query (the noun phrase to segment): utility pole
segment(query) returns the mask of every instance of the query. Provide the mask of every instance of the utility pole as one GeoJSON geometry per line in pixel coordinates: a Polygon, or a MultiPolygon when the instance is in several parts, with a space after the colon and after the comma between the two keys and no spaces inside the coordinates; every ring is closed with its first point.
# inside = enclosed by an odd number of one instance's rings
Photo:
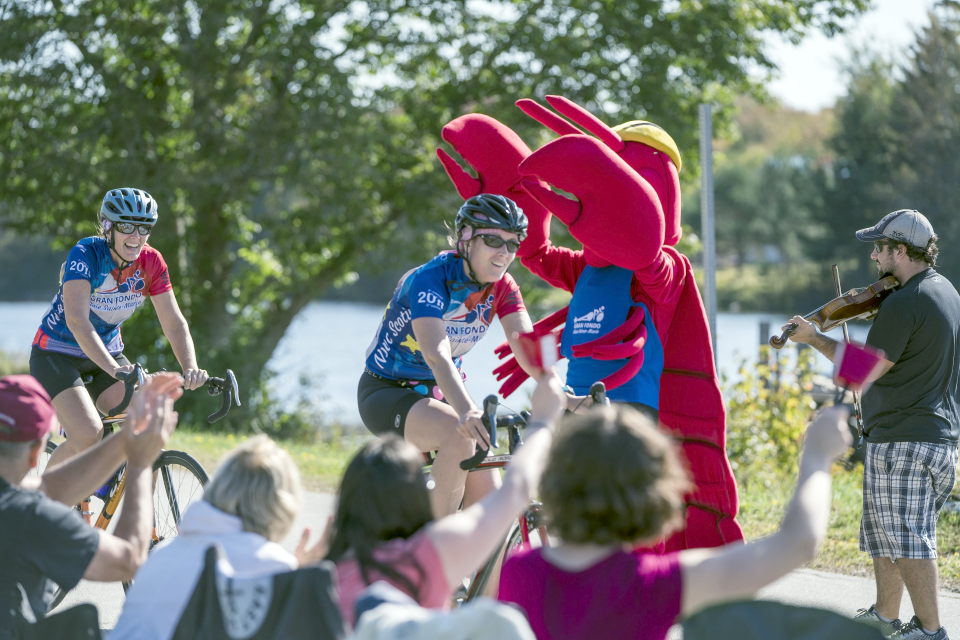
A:
{"type": "Polygon", "coordinates": [[[718,368],[717,343],[716,249],[714,215],[713,157],[712,142],[712,109],[710,104],[699,104],[700,159],[701,165],[701,236],[703,248],[704,290],[704,298],[714,356],[715,369],[718,368]]]}

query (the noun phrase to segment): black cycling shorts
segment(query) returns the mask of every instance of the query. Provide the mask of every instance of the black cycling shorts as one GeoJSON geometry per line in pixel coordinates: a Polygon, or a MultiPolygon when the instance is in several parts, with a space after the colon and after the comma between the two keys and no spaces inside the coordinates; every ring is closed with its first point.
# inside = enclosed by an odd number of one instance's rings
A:
{"type": "MultiPolygon", "coordinates": [[[[103,392],[118,381],[109,374],[101,369],[92,360],[40,349],[35,346],[31,349],[30,372],[42,385],[52,399],[70,387],[84,387],[84,378],[92,378],[92,383],[86,387],[94,403],[103,392]]],[[[120,366],[130,365],[129,361],[122,353],[113,357],[120,366]]]]}
{"type": "Polygon", "coordinates": [[[442,395],[435,381],[419,381],[415,383],[404,381],[397,381],[382,377],[365,370],[360,379],[358,387],[358,402],[361,419],[368,430],[379,436],[385,433],[392,433],[404,438],[405,421],[408,413],[415,404],[425,398],[435,398],[442,401],[442,395]]]}

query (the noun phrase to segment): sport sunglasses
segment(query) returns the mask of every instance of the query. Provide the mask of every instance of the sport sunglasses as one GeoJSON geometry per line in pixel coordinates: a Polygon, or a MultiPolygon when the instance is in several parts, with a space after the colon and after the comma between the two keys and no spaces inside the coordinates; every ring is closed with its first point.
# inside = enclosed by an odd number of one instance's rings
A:
{"type": "Polygon", "coordinates": [[[124,234],[132,234],[136,228],[141,236],[149,236],[154,225],[140,224],[136,224],[128,222],[117,222],[113,224],[113,229],[124,234]]]}
{"type": "Polygon", "coordinates": [[[481,238],[486,245],[492,248],[499,248],[506,245],[509,253],[517,253],[520,246],[519,242],[511,240],[505,240],[499,236],[487,234],[479,234],[475,237],[481,238]]]}

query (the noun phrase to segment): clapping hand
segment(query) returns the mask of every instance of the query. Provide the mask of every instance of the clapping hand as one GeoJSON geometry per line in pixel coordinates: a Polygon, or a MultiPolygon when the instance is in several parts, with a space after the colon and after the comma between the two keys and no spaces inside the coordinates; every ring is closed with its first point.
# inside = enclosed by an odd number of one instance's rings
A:
{"type": "Polygon", "coordinates": [[[160,372],[149,377],[133,396],[128,409],[123,432],[127,440],[126,446],[128,462],[149,467],[159,455],[162,448],[167,443],[177,424],[178,414],[173,408],[173,403],[183,394],[183,378],[177,374],[166,372],[160,372]]]}
{"type": "Polygon", "coordinates": [[[303,567],[319,563],[326,555],[329,549],[329,544],[332,533],[332,525],[334,516],[330,515],[327,520],[322,536],[315,545],[309,547],[309,540],[311,533],[310,527],[305,527],[302,533],[300,541],[296,549],[294,554],[298,561],[299,566],[303,567]]]}

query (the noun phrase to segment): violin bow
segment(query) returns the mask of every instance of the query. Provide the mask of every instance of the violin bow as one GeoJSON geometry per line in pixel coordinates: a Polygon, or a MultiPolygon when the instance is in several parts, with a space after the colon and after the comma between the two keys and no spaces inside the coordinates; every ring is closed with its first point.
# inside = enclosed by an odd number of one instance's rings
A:
{"type": "MultiPolygon", "coordinates": [[[[858,391],[853,391],[854,406],[858,432],[858,441],[857,446],[858,450],[862,446],[864,439],[864,428],[860,400],[860,395],[858,391]]],[[[838,265],[833,263],[832,270],[836,293],[838,298],[843,295],[840,282],[838,265]]],[[[845,343],[850,344],[850,338],[847,323],[843,321],[842,328],[845,343]]]]}

